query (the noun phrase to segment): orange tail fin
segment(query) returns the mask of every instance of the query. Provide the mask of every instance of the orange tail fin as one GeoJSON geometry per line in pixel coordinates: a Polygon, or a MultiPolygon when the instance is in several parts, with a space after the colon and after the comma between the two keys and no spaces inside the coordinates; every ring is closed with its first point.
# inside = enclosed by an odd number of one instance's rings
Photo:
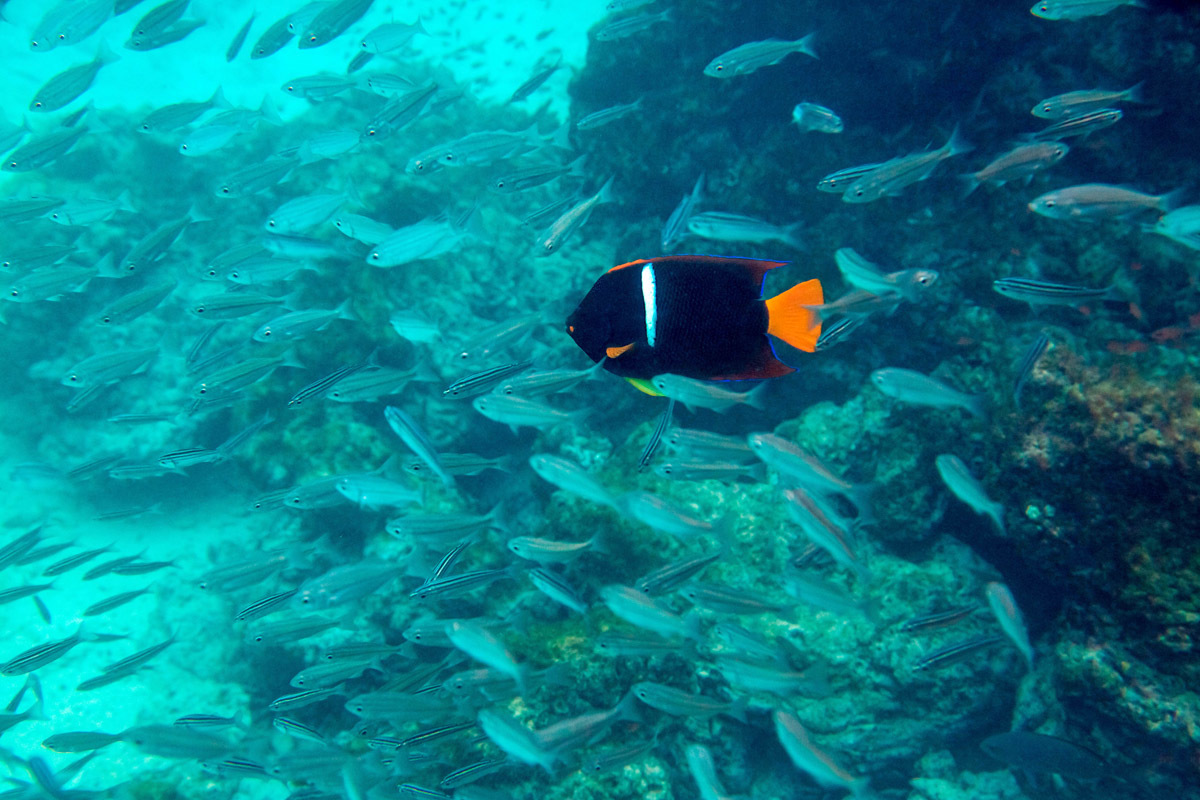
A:
{"type": "Polygon", "coordinates": [[[824,303],[822,287],[818,279],[812,279],[796,285],[784,292],[766,301],[768,313],[768,328],[767,333],[780,339],[793,347],[806,352],[814,352],[821,332],[821,324],[819,316],[805,306],[820,305],[824,303]]]}

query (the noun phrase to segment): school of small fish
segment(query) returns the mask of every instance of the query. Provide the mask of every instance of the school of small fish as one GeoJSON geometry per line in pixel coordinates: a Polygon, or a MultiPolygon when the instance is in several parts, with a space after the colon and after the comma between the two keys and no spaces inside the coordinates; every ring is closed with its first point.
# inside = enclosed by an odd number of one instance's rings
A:
{"type": "MultiPolygon", "coordinates": [[[[88,55],[0,109],[0,170],[16,174],[0,203],[3,314],[9,331],[45,331],[39,352],[9,350],[10,378],[61,391],[61,406],[39,412],[105,431],[28,455],[7,477],[24,491],[86,497],[104,530],[166,518],[188,492],[222,491],[227,513],[254,516],[265,538],[242,537],[163,561],[123,545],[78,545],[69,516],[7,521],[0,537],[0,608],[25,637],[0,649],[0,670],[13,694],[0,716],[0,753],[16,798],[120,797],[165,763],[179,796],[492,799],[569,794],[572,774],[606,775],[655,755],[670,763],[678,797],[727,798],[728,757],[709,730],[761,738],[788,758],[797,787],[871,798],[870,753],[829,752],[824,733],[792,700],[830,696],[838,669],[793,642],[799,612],[918,642],[919,654],[894,667],[907,675],[953,674],[954,665],[1001,651],[1006,670],[1036,670],[1038,649],[1012,590],[991,574],[957,604],[897,618],[881,586],[886,558],[869,533],[890,521],[875,511],[873,465],[831,466],[816,442],[798,442],[754,421],[772,397],[769,382],[712,382],[663,373],[639,388],[665,398],[628,443],[622,480],[588,449],[599,381],[617,382],[603,360],[589,365],[565,338],[563,296],[579,297],[599,270],[593,218],[621,219],[622,174],[597,173],[579,143],[653,112],[654,87],[560,125],[535,105],[569,67],[548,51],[496,115],[472,126],[473,87],[411,49],[433,26],[383,15],[378,0],[322,0],[270,19],[247,5],[214,61],[263,60],[286,48],[344,50],[346,69],[295,76],[254,107],[231,104],[222,87],[198,101],[159,103],[152,92],[131,100],[135,122],[90,105],[88,92],[112,64],[185,41],[213,26],[188,0],[48,0],[25,32],[34,54],[70,47],[88,55]],[[171,715],[137,688],[157,663],[185,670],[187,651],[208,636],[238,658],[219,679],[247,686],[217,706],[171,715]],[[729,580],[758,543],[753,516],[715,501],[713,487],[764,487],[789,532],[775,581],[729,580]],[[142,703],[138,724],[118,730],[98,715],[62,728],[53,710],[81,695],[142,703]],[[191,593],[227,616],[175,624],[151,620],[148,601],[180,604],[191,593]],[[115,146],[136,135],[146,186],[118,186],[115,146]],[[122,746],[137,755],[124,779],[103,784],[101,765],[122,746]],[[32,753],[8,747],[14,731],[44,723],[55,727],[32,753]],[[606,691],[579,695],[572,663],[606,671],[606,691]],[[517,280],[550,283],[536,308],[513,304],[517,280]],[[553,504],[566,519],[603,519],[610,528],[542,525],[553,504]],[[84,605],[46,601],[104,585],[107,596],[84,605]],[[282,93],[309,103],[300,116],[283,116],[273,96],[282,93]],[[91,649],[120,656],[90,672],[75,667],[91,649]],[[669,493],[648,490],[640,474],[696,488],[669,493]],[[66,171],[82,155],[107,187],[66,171]],[[549,268],[576,257],[580,266],[565,285],[549,268]],[[312,432],[321,424],[339,430],[333,446],[312,432]],[[622,554],[634,535],[655,544],[622,554]]],[[[1048,123],[959,176],[961,197],[1031,183],[1124,116],[1119,106],[1153,104],[1140,83],[1123,89],[1079,88],[1037,102],[1031,114],[1048,123]]],[[[887,404],[927,407],[930,422],[962,430],[961,448],[932,463],[946,494],[1002,537],[1016,510],[993,498],[970,448],[999,399],[963,391],[952,377],[879,363],[868,379],[887,404]]],[[[917,307],[946,281],[931,266],[899,266],[843,245],[817,257],[848,291],[807,307],[823,325],[817,352],[853,347],[862,325],[917,307]]],[[[809,231],[794,215],[762,219],[722,204],[721,178],[696,173],[693,189],[661,213],[662,252],[748,249],[808,259],[809,231]]],[[[1184,205],[1189,193],[1087,182],[1011,201],[1053,221],[1119,225],[1200,251],[1200,206],[1184,205]]],[[[864,164],[831,170],[815,188],[855,205],[890,202],[972,153],[969,118],[952,130],[928,130],[930,148],[894,157],[885,143],[864,143],[864,164]]],[[[724,85],[765,70],[806,70],[830,47],[819,31],[741,43],[712,55],[702,74],[724,85]]],[[[1136,289],[1043,279],[1034,259],[990,284],[1001,297],[1032,307],[1136,306],[1136,289]]],[[[664,0],[597,0],[607,14],[591,29],[592,48],[637,46],[679,22],[664,0]]],[[[1043,772],[1095,773],[1089,752],[1018,731],[989,738],[983,748],[998,761],[1043,772]]],[[[815,91],[788,99],[796,143],[860,134],[815,91]]],[[[1138,0],[1042,0],[1030,12],[1047,22],[1105,15],[1138,0]]],[[[1053,342],[1040,334],[1013,371],[1013,405],[1053,342]]]]}

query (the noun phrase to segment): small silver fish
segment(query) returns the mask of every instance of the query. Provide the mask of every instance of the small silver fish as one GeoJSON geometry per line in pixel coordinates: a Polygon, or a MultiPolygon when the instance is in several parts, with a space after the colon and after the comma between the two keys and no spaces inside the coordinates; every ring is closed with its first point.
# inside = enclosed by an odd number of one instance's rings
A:
{"type": "Polygon", "coordinates": [[[115,60],[117,56],[106,49],[102,49],[101,53],[91,62],[69,68],[52,77],[38,89],[29,105],[29,110],[37,112],[55,111],[69,104],[90,88],[101,68],[115,60]]]}
{"type": "Polygon", "coordinates": [[[614,20],[605,24],[595,31],[594,38],[598,41],[604,42],[613,41],[642,32],[660,23],[673,21],[673,10],[669,8],[656,14],[642,14],[614,20]]]}
{"type": "Polygon", "coordinates": [[[1034,116],[1050,120],[1060,120],[1103,108],[1111,108],[1119,102],[1143,103],[1142,92],[1144,81],[1122,91],[1114,91],[1097,89],[1075,91],[1051,97],[1039,102],[1031,111],[1034,116]]]}
{"type": "Polygon", "coordinates": [[[939,276],[938,271],[925,269],[911,269],[885,273],[876,265],[866,259],[851,248],[841,248],[835,252],[835,260],[843,278],[858,289],[878,295],[895,292],[911,302],[920,300],[925,291],[935,284],[939,276]]]}
{"type": "Polygon", "coordinates": [[[768,384],[763,383],[747,392],[732,391],[717,383],[668,374],[654,376],[651,382],[657,391],[667,397],[681,403],[690,410],[697,408],[706,408],[723,413],[736,405],[745,404],[757,409],[763,409],[763,396],[768,384]]]}
{"type": "Polygon", "coordinates": [[[865,797],[869,791],[867,778],[854,776],[839,765],[833,757],[818,748],[813,742],[798,718],[790,711],[778,709],[772,715],[777,737],[788,755],[796,767],[808,774],[817,784],[826,789],[849,790],[854,797],[865,797]]]}
{"type": "Polygon", "coordinates": [[[343,33],[366,14],[374,0],[334,0],[323,5],[320,10],[306,26],[298,26],[300,32],[298,43],[300,49],[309,49],[324,46],[343,33]]]}
{"type": "Polygon", "coordinates": [[[329,310],[314,309],[288,313],[264,323],[254,333],[252,338],[258,342],[269,342],[290,341],[323,329],[336,320],[358,320],[351,307],[351,298],[348,298],[336,308],[329,310]]]}
{"type": "Polygon", "coordinates": [[[1029,181],[1036,172],[1054,165],[1068,153],[1070,148],[1064,142],[1051,141],[1020,144],[996,158],[979,171],[960,176],[965,183],[964,195],[968,195],[983,182],[999,186],[1009,181],[1021,179],[1029,181]]]}
{"type": "Polygon", "coordinates": [[[1141,0],[1041,0],[1030,9],[1033,15],[1043,19],[1052,20],[1075,20],[1092,16],[1104,15],[1124,5],[1146,8],[1146,4],[1141,0]]]}
{"type": "Polygon", "coordinates": [[[682,539],[686,539],[702,534],[711,534],[724,541],[731,540],[736,522],[736,516],[727,514],[714,523],[695,518],[662,498],[645,491],[632,491],[619,496],[616,506],[623,514],[652,528],[682,539]]]}
{"type": "Polygon", "coordinates": [[[1025,659],[1028,669],[1032,670],[1034,661],[1034,653],[1023,617],[1010,589],[1004,584],[997,582],[990,582],[984,587],[989,606],[1005,634],[1014,643],[1025,659]]]}
{"type": "Polygon", "coordinates": [[[915,371],[898,368],[884,368],[871,373],[871,382],[884,394],[901,401],[938,408],[962,408],[981,420],[986,418],[986,398],[982,395],[970,395],[956,391],[941,381],[915,371]]]}
{"type": "Polygon", "coordinates": [[[972,150],[973,146],[965,140],[956,126],[946,143],[940,148],[899,157],[884,163],[849,186],[842,195],[843,202],[858,204],[872,202],[886,196],[898,194],[902,189],[914,183],[927,179],[941,162],[972,150]]]}
{"type": "Polygon", "coordinates": [[[631,688],[632,694],[642,702],[660,711],[675,716],[698,717],[703,718],[720,714],[727,714],[736,718],[745,719],[744,705],[736,702],[724,701],[693,694],[667,685],[646,681],[634,684],[631,688]]]}
{"type": "Polygon", "coordinates": [[[1153,195],[1118,186],[1103,184],[1084,184],[1057,190],[1041,195],[1029,203],[1028,208],[1037,214],[1055,219],[1106,219],[1127,217],[1148,210],[1169,211],[1177,205],[1184,192],[1183,188],[1160,195],[1153,195]]]}
{"type": "Polygon", "coordinates": [[[816,188],[820,191],[830,193],[841,194],[851,185],[868,174],[874,171],[882,165],[881,163],[872,163],[842,169],[827,175],[819,181],[816,188]]]}
{"type": "Polygon", "coordinates": [[[361,44],[362,48],[366,51],[378,54],[389,53],[402,47],[410,41],[416,34],[428,34],[420,19],[411,24],[393,22],[380,25],[374,28],[362,37],[361,44]]]}
{"type": "Polygon", "coordinates": [[[959,457],[949,454],[941,454],[936,457],[935,466],[943,481],[953,494],[977,513],[990,517],[1002,536],[1005,532],[1004,515],[1004,504],[989,499],[984,488],[959,457]]]}
{"type": "Polygon", "coordinates": [[[1123,112],[1119,109],[1104,108],[1061,119],[1035,133],[1022,135],[1020,138],[1036,141],[1055,141],[1072,137],[1084,137],[1115,124],[1123,118],[1123,112]]]}
{"type": "Polygon", "coordinates": [[[289,200],[270,214],[264,225],[267,230],[274,233],[293,234],[303,233],[327,221],[344,205],[351,199],[347,194],[313,194],[289,200]]]}
{"type": "Polygon", "coordinates": [[[819,58],[812,46],[816,35],[811,33],[796,41],[772,39],[744,44],[715,57],[704,69],[704,74],[711,77],[726,78],[749,74],[762,67],[777,64],[790,54],[796,52],[802,53],[815,59],[819,58]]]}
{"type": "Polygon", "coordinates": [[[609,491],[578,464],[566,458],[545,454],[538,454],[530,457],[529,464],[538,476],[560,489],[567,492],[603,505],[615,506],[616,500],[609,491]]]}
{"type": "Polygon", "coordinates": [[[390,427],[411,451],[427,464],[432,473],[438,476],[446,488],[453,489],[455,485],[454,479],[446,471],[442,465],[436,448],[423,428],[407,413],[395,406],[386,406],[385,417],[390,427]]]}
{"type": "Polygon", "coordinates": [[[689,194],[683,196],[680,202],[664,224],[661,241],[663,251],[667,252],[686,236],[688,222],[702,200],[705,180],[705,176],[702,172],[689,194]]]}
{"type": "Polygon", "coordinates": [[[665,609],[641,592],[631,587],[618,585],[610,585],[599,590],[602,600],[612,613],[635,626],[655,633],[665,638],[680,637],[696,640],[700,638],[699,618],[693,615],[682,618],[665,609]]]}
{"type": "Polygon", "coordinates": [[[602,204],[614,201],[615,197],[612,190],[613,179],[611,176],[594,195],[580,202],[565,212],[540,234],[535,245],[535,254],[539,256],[548,256],[559,251],[567,238],[584,225],[596,207],[602,204]]]}
{"type": "Polygon", "coordinates": [[[566,422],[580,423],[589,413],[591,409],[582,409],[570,412],[554,408],[539,402],[522,397],[502,395],[484,395],[473,399],[472,406],[477,412],[491,420],[508,426],[515,434],[520,427],[546,428],[566,422]]]}
{"type": "Polygon", "coordinates": [[[512,552],[519,557],[534,561],[540,564],[561,564],[570,563],[592,549],[597,544],[598,535],[585,541],[579,542],[567,542],[524,536],[509,539],[506,546],[512,552]]]}
{"type": "Polygon", "coordinates": [[[609,124],[629,115],[641,110],[642,106],[642,97],[632,103],[615,105],[588,114],[577,121],[575,126],[579,130],[591,130],[609,124]]]}
{"type": "Polygon", "coordinates": [[[803,227],[803,223],[798,221],[789,225],[776,225],[754,217],[726,212],[710,211],[691,215],[687,222],[687,230],[693,234],[709,240],[728,242],[741,242],[755,244],[778,242],[797,249],[805,249],[799,234],[803,227]]]}
{"type": "Polygon", "coordinates": [[[1053,305],[1079,306],[1089,302],[1118,298],[1115,287],[1094,288],[1070,285],[1032,279],[1011,277],[994,280],[993,290],[1006,297],[1036,306],[1053,305]]]}

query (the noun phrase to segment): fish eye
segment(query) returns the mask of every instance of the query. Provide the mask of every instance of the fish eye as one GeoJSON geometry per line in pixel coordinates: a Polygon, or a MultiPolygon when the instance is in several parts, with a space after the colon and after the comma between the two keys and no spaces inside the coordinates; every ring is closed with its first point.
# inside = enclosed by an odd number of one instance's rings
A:
{"type": "Polygon", "coordinates": [[[201,387],[198,391],[198,393],[202,395],[206,394],[207,390],[207,388],[205,387],[201,387]]]}
{"type": "Polygon", "coordinates": [[[1049,104],[1045,104],[1043,107],[1043,111],[1048,112],[1052,111],[1052,106],[1049,104]]]}
{"type": "Polygon", "coordinates": [[[19,291],[15,289],[10,291],[10,293],[12,297],[18,297],[19,295],[19,291]]]}
{"type": "Polygon", "coordinates": [[[188,149],[188,145],[186,143],[182,143],[184,144],[181,144],[181,151],[185,151],[188,149]]]}
{"type": "Polygon", "coordinates": [[[264,331],[263,331],[261,335],[265,337],[269,337],[271,335],[271,331],[268,329],[264,331]]]}
{"type": "Polygon", "coordinates": [[[724,66],[719,64],[715,68],[715,70],[719,72],[724,70],[724,66]]]}
{"type": "Polygon", "coordinates": [[[106,315],[107,316],[105,316],[101,318],[101,322],[105,324],[109,324],[112,320],[111,321],[111,317],[106,315]]]}
{"type": "Polygon", "coordinates": [[[268,226],[271,227],[275,227],[276,223],[273,219],[268,221],[268,226]]]}
{"type": "Polygon", "coordinates": [[[74,374],[71,375],[67,378],[72,382],[78,382],[78,376],[74,374]]]}
{"type": "Polygon", "coordinates": [[[1047,199],[1044,204],[1046,208],[1052,208],[1056,206],[1056,201],[1052,199],[1047,199]]]}
{"type": "Polygon", "coordinates": [[[199,314],[201,314],[205,312],[205,307],[203,306],[199,306],[194,309],[194,313],[199,314]]]}

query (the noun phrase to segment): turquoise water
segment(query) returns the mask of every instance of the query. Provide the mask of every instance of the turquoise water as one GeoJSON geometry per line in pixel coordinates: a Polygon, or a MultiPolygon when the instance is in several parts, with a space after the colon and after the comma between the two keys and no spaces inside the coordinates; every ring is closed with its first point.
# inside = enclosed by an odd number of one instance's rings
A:
{"type": "Polygon", "coordinates": [[[11,797],[738,797],[1043,798],[1196,796],[1196,447],[1197,225],[1194,87],[1200,12],[1187,3],[942,4],[725,2],[182,3],[11,0],[2,5],[0,261],[3,265],[0,460],[0,774],[11,797]]]}

